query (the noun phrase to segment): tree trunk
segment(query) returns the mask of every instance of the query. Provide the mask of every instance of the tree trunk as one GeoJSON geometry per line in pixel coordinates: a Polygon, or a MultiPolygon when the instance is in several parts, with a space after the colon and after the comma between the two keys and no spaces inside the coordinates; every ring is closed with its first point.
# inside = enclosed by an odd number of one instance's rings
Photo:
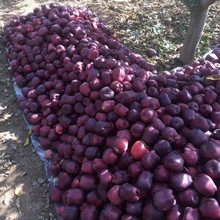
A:
{"type": "Polygon", "coordinates": [[[206,21],[207,15],[208,15],[209,7],[204,8],[204,7],[199,6],[192,9],[191,10],[190,21],[188,29],[186,35],[181,52],[180,57],[180,61],[182,61],[184,63],[190,63],[194,60],[195,54],[196,49],[201,37],[206,21]]]}

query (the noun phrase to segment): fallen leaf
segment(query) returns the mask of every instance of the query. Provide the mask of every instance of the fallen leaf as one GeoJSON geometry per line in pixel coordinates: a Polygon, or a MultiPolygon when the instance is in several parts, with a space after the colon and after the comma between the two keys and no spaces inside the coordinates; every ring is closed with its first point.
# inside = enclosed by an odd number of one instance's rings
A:
{"type": "Polygon", "coordinates": [[[210,80],[220,80],[220,75],[216,74],[214,74],[204,77],[205,79],[210,80]]]}
{"type": "Polygon", "coordinates": [[[24,193],[23,188],[23,184],[19,184],[21,185],[16,186],[15,191],[14,190],[15,195],[19,197],[23,195],[24,193]]]}
{"type": "Polygon", "coordinates": [[[16,200],[16,206],[20,211],[20,199],[19,196],[16,200]]]}
{"type": "Polygon", "coordinates": [[[23,172],[18,176],[22,177],[26,175],[28,173],[25,171],[23,172]]]}
{"type": "Polygon", "coordinates": [[[33,132],[32,128],[31,127],[28,131],[29,137],[33,132]]]}
{"type": "Polygon", "coordinates": [[[44,179],[40,178],[38,178],[38,183],[40,184],[42,184],[46,181],[44,179]]]}
{"type": "Polygon", "coordinates": [[[25,147],[29,145],[30,144],[30,140],[31,139],[27,138],[26,139],[23,146],[25,147]]]}

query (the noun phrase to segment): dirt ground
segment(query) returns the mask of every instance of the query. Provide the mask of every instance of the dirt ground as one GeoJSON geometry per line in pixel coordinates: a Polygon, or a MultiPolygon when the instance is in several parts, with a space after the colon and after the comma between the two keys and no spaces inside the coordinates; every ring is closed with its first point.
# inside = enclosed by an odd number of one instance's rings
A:
{"type": "MultiPolygon", "coordinates": [[[[29,132],[16,102],[16,97],[13,88],[12,76],[5,55],[5,49],[1,43],[0,38],[0,220],[52,220],[56,218],[54,206],[49,199],[49,184],[45,175],[44,165],[33,148],[29,140],[29,132]]],[[[104,23],[114,29],[115,26],[119,27],[119,22],[126,22],[126,18],[132,14],[134,14],[144,5],[157,7],[167,1],[157,1],[145,0],[141,1],[123,0],[93,0],[64,1],[60,1],[63,4],[67,3],[73,6],[84,6],[88,7],[99,16],[103,19],[104,23]]],[[[53,1],[33,0],[0,0],[0,28],[6,23],[15,15],[26,14],[42,4],[49,3],[53,1]]],[[[171,6],[173,1],[168,1],[171,6]]]]}

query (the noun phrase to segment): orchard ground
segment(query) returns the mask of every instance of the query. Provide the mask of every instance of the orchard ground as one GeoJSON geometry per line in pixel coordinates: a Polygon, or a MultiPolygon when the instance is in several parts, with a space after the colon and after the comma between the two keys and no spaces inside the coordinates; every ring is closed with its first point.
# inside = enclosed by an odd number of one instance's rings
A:
{"type": "MultiPolygon", "coordinates": [[[[16,97],[13,88],[12,76],[5,55],[5,49],[0,40],[0,220],[49,220],[56,219],[56,213],[54,209],[54,204],[49,201],[49,184],[46,178],[43,163],[37,155],[29,140],[29,132],[16,102],[16,97]]],[[[130,0],[88,0],[68,1],[62,0],[60,4],[68,4],[74,6],[84,6],[89,8],[102,19],[105,24],[115,31],[116,35],[122,39],[122,42],[134,51],[144,56],[147,48],[153,48],[157,50],[158,55],[150,60],[157,66],[159,72],[163,69],[171,69],[180,64],[178,61],[178,57],[182,44],[189,19],[189,13],[185,7],[179,1],[151,0],[134,1],[130,0]]],[[[206,53],[216,44],[220,42],[220,4],[217,2],[211,7],[206,26],[196,56],[199,57],[206,53]]],[[[24,15],[43,4],[48,3],[53,1],[31,0],[0,0],[0,30],[15,15],[24,15]]]]}

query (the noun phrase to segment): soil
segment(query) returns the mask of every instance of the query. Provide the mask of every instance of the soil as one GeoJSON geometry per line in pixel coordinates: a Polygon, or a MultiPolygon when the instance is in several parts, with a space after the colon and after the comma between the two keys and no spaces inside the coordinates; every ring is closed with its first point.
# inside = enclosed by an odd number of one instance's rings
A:
{"type": "MultiPolygon", "coordinates": [[[[29,139],[30,133],[25,123],[20,110],[19,110],[13,86],[13,81],[9,66],[5,54],[5,49],[0,41],[0,220],[51,220],[56,219],[56,212],[54,208],[54,204],[49,200],[49,183],[46,177],[45,172],[44,163],[40,160],[29,139]]],[[[137,19],[142,9],[143,17],[150,14],[154,15],[163,8],[168,13],[171,9],[176,10],[176,13],[180,13],[180,7],[184,8],[183,12],[184,16],[188,16],[187,11],[183,6],[177,7],[173,1],[157,1],[145,0],[141,1],[123,0],[80,0],[71,2],[65,1],[59,1],[63,4],[68,4],[74,6],[84,6],[89,8],[102,19],[104,23],[113,29],[135,50],[140,49],[140,53],[144,53],[143,44],[146,48],[146,42],[142,44],[141,38],[136,44],[130,40],[132,33],[132,26],[135,31],[135,22],[131,23],[131,19],[137,19]],[[131,30],[126,34],[125,30],[131,30]],[[126,28],[122,33],[123,27],[126,28]]],[[[15,15],[24,15],[43,4],[52,2],[53,1],[31,0],[0,0],[0,28],[9,21],[15,15]]],[[[215,41],[219,40],[219,35],[215,34],[219,30],[219,26],[215,26],[211,29],[212,33],[217,38],[212,38],[213,42],[207,42],[211,44],[215,41]]],[[[215,7],[217,8],[213,10],[216,18],[220,17],[217,13],[219,5],[215,7]]],[[[187,26],[187,19],[183,25],[187,26]]],[[[153,25],[150,19],[148,24],[153,25]]],[[[152,62],[158,62],[155,58],[152,62]]]]}

